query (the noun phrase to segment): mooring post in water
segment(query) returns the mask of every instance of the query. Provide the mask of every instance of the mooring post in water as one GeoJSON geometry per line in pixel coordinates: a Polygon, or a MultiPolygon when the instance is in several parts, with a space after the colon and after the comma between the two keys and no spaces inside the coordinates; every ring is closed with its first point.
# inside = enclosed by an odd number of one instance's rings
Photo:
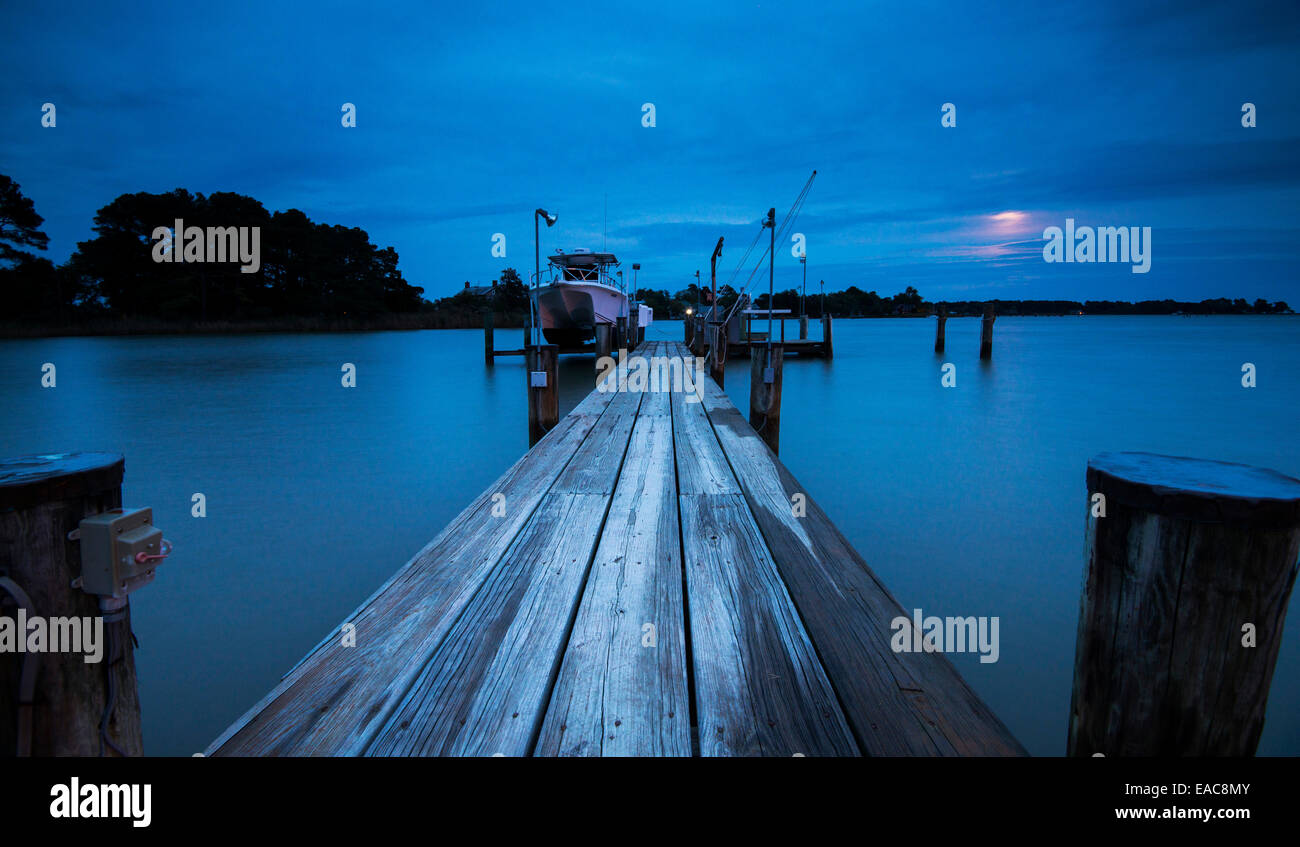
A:
{"type": "Polygon", "coordinates": [[[526,352],[528,403],[529,446],[533,446],[558,423],[558,345],[542,344],[531,348],[526,352]]]}
{"type": "Polygon", "coordinates": [[[821,317],[823,333],[823,355],[827,358],[833,358],[833,352],[832,320],[830,314],[826,313],[821,317]]]}
{"type": "Polygon", "coordinates": [[[750,346],[751,369],[750,408],[749,423],[775,453],[779,453],[779,435],[783,354],[783,345],[774,344],[754,344],[750,346]]]}
{"type": "Polygon", "coordinates": [[[942,354],[945,350],[945,328],[947,317],[947,307],[945,303],[941,303],[937,305],[936,316],[936,334],[934,346],[934,352],[942,354]]]}
{"type": "Polygon", "coordinates": [[[492,310],[484,310],[484,343],[485,365],[490,366],[494,366],[494,316],[492,310]]]}
{"type": "Polygon", "coordinates": [[[120,509],[124,461],[119,454],[67,453],[0,460],[0,756],[142,756],[141,725],[129,607],[124,596],[104,612],[99,597],[73,585],[83,574],[81,544],[75,534],[82,519],[120,509]]]}
{"type": "Polygon", "coordinates": [[[799,340],[807,340],[808,318],[806,314],[801,314],[799,317],[799,340]]]}
{"type": "Polygon", "coordinates": [[[983,360],[991,359],[993,339],[993,326],[995,318],[994,304],[986,303],[984,308],[981,331],[980,352],[979,357],[983,360]]]}
{"type": "Polygon", "coordinates": [[[638,344],[640,332],[639,323],[639,309],[633,306],[629,314],[627,327],[628,337],[628,349],[631,350],[637,348],[638,344]]]}
{"type": "Polygon", "coordinates": [[[1088,463],[1088,547],[1077,639],[1067,754],[1075,756],[1246,756],[1256,751],[1300,552],[1300,481],[1272,471],[1245,465],[1143,453],[1103,453],[1088,463]]]}
{"type": "Polygon", "coordinates": [[[616,320],[616,328],[615,345],[616,349],[623,350],[628,349],[627,328],[627,317],[618,317],[616,320]]]}
{"type": "Polygon", "coordinates": [[[724,387],[725,367],[727,352],[726,324],[710,324],[710,343],[709,347],[710,375],[719,388],[724,387]]]}
{"type": "Polygon", "coordinates": [[[613,353],[613,326],[607,323],[597,323],[595,327],[595,334],[596,372],[601,373],[600,360],[605,357],[611,357],[613,353]]]}

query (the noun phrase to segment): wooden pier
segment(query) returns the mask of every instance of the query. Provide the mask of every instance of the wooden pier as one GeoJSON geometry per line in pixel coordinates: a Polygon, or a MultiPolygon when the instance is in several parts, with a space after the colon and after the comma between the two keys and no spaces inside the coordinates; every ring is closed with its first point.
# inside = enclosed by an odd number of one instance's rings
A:
{"type": "MultiPolygon", "coordinates": [[[[831,319],[829,315],[824,315],[818,320],[823,330],[820,338],[810,340],[807,336],[807,315],[793,317],[788,310],[777,310],[772,313],[778,330],[774,331],[774,343],[780,342],[785,355],[800,355],[833,358],[831,319]],[[785,329],[785,321],[796,318],[799,322],[799,337],[788,339],[785,329]]],[[[729,326],[720,327],[719,331],[727,338],[725,355],[732,358],[747,355],[753,347],[766,345],[768,332],[753,330],[753,315],[767,316],[767,311],[748,309],[732,315],[731,321],[737,325],[734,330],[729,326]]],[[[686,346],[698,355],[710,355],[715,336],[706,316],[696,315],[687,318],[684,322],[686,346]]]]}
{"type": "MultiPolygon", "coordinates": [[[[707,376],[700,392],[593,392],[285,676],[276,688],[211,744],[208,755],[767,755],[1022,755],[1026,752],[939,653],[892,651],[891,621],[906,614],[836,527],[707,376]]],[[[646,342],[640,355],[690,359],[682,344],[646,342]]]]}

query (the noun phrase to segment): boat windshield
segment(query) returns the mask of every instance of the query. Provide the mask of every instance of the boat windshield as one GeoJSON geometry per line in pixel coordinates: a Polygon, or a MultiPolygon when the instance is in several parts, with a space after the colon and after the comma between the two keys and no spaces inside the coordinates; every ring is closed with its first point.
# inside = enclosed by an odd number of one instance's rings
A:
{"type": "Polygon", "coordinates": [[[565,280],[578,281],[600,281],[601,277],[599,266],[578,267],[580,266],[567,266],[563,268],[563,277],[565,280]]]}
{"type": "Polygon", "coordinates": [[[610,270],[620,264],[612,253],[597,253],[581,252],[571,254],[559,253],[549,257],[549,268],[551,273],[558,275],[560,280],[571,282],[592,282],[620,288],[610,270]]]}

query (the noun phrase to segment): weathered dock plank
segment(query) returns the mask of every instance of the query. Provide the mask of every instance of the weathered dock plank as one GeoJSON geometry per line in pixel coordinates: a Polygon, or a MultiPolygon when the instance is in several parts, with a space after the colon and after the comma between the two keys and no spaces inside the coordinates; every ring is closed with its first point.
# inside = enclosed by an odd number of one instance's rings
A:
{"type": "Polygon", "coordinates": [[[333,631],[268,694],[210,746],[207,755],[359,755],[412,684],[425,661],[447,632],[600,420],[613,395],[593,392],[569,415],[467,507],[442,532],[333,631]],[[355,626],[355,647],[342,646],[342,625],[355,626]],[[502,516],[492,514],[498,493],[511,505],[502,516]]]}
{"type": "Polygon", "coordinates": [[[627,454],[535,752],[539,755],[622,756],[691,756],[690,708],[683,612],[683,579],[673,454],[672,417],[667,393],[645,396],[627,454]]]}
{"type": "MultiPolygon", "coordinates": [[[[735,480],[705,479],[703,491],[682,478],[679,494],[700,753],[705,756],[763,755],[767,756],[858,755],[859,750],[816,653],[735,480]],[[722,482],[728,490],[720,493],[713,486],[722,482]]],[[[720,443],[697,424],[706,417],[702,404],[686,402],[680,393],[672,394],[674,430],[694,437],[677,443],[678,460],[725,464],[720,443]]]]}
{"type": "MultiPolygon", "coordinates": [[[[704,380],[701,404],[681,392],[593,392],[349,618],[357,646],[342,646],[341,627],[325,639],[266,697],[214,742],[207,752],[220,755],[892,755],[1021,754],[1025,752],[940,654],[892,652],[892,620],[906,614],[857,553],[713,382],[704,380]],[[804,494],[798,517],[791,500],[804,494]]],[[[687,358],[682,344],[651,342],[638,354],[687,358]]]]}
{"type": "Polygon", "coordinates": [[[942,653],[896,653],[890,648],[891,622],[897,617],[910,618],[822,510],[714,383],[705,381],[704,406],[772,556],[817,649],[863,751],[869,755],[1026,755],[1022,746],[970,688],[942,653]],[[802,516],[796,517],[795,495],[802,495],[802,516]]]}
{"type": "Polygon", "coordinates": [[[405,697],[365,751],[366,755],[528,755],[537,736],[569,631],[631,435],[641,394],[617,393],[604,414],[518,536],[429,659],[405,697]]]}

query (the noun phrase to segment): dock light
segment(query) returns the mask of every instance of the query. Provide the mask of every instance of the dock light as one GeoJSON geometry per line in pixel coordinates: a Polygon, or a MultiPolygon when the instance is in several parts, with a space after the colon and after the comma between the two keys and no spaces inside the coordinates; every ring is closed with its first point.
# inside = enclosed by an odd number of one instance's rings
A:
{"type": "Polygon", "coordinates": [[[693,314],[693,310],[689,307],[688,307],[685,312],[686,315],[689,316],[693,314]]]}
{"type": "MultiPolygon", "coordinates": [[[[540,288],[540,244],[538,217],[545,219],[548,228],[554,225],[558,217],[541,208],[537,208],[534,215],[535,231],[535,265],[534,288],[540,288]]],[[[534,344],[540,344],[541,335],[538,318],[535,312],[535,296],[530,299],[530,320],[532,324],[534,336],[534,344]]]]}

